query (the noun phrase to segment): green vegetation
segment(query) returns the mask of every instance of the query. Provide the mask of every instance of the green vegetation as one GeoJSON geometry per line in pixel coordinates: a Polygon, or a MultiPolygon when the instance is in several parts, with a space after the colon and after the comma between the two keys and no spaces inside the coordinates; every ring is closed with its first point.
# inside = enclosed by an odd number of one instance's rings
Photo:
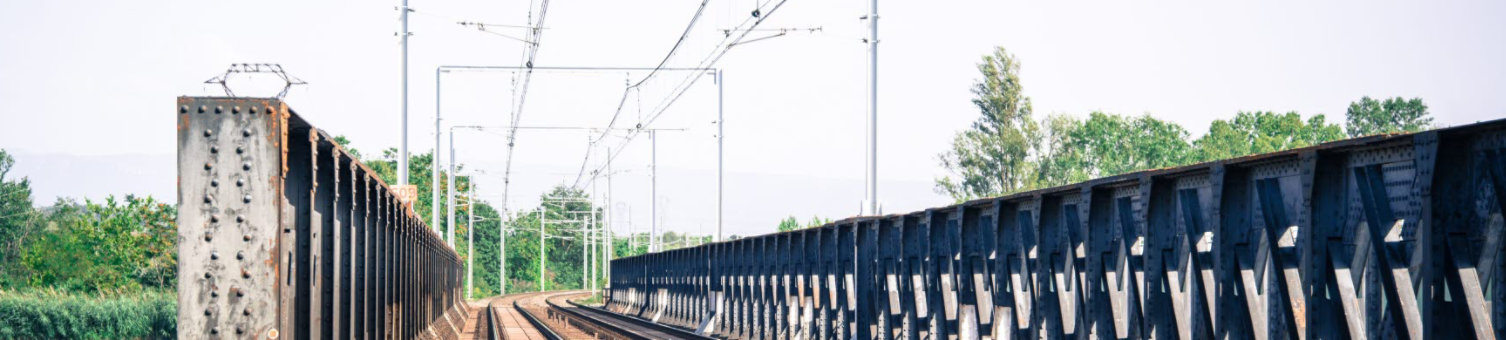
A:
{"type": "Polygon", "coordinates": [[[777,227],[777,232],[784,232],[788,231],[818,227],[832,222],[832,219],[824,219],[814,215],[811,220],[802,226],[794,216],[790,216],[785,219],[780,221],[779,225],[777,227]]]}
{"type": "Polygon", "coordinates": [[[128,294],[95,295],[56,290],[35,290],[26,292],[0,291],[0,338],[9,339],[169,339],[176,336],[176,294],[169,290],[149,290],[128,294]]]}
{"type": "Polygon", "coordinates": [[[9,177],[16,159],[0,149],[0,338],[52,339],[61,338],[121,339],[126,338],[171,338],[176,333],[176,208],[147,197],[108,197],[103,201],[60,199],[49,207],[38,209],[33,206],[29,179],[9,177]]]}
{"type": "Polygon", "coordinates": [[[940,164],[949,172],[935,181],[936,190],[959,201],[1072,183],[1145,169],[1169,167],[1308,146],[1355,136],[1397,132],[1414,132],[1429,128],[1433,121],[1421,99],[1392,98],[1380,101],[1365,97],[1349,105],[1344,128],[1329,122],[1323,114],[1315,114],[1305,119],[1297,112],[1278,113],[1267,111],[1238,112],[1232,119],[1214,121],[1202,136],[1194,140],[1186,129],[1175,123],[1154,118],[1148,115],[1131,116],[1092,111],[1085,120],[1062,114],[1048,116],[1039,123],[1032,117],[1031,99],[1023,94],[1018,60],[1001,48],[997,48],[977,65],[982,77],[973,87],[973,102],[981,115],[970,127],[956,134],[950,149],[939,155],[940,164]]]}

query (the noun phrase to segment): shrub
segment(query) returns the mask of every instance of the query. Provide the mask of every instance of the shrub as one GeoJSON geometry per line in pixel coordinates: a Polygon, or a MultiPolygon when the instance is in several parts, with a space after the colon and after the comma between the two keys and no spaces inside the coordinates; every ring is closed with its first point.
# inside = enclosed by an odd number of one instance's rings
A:
{"type": "Polygon", "coordinates": [[[176,296],[173,292],[156,290],[117,295],[100,295],[72,294],[54,290],[0,291],[0,338],[9,339],[169,339],[175,337],[177,313],[176,296]]]}

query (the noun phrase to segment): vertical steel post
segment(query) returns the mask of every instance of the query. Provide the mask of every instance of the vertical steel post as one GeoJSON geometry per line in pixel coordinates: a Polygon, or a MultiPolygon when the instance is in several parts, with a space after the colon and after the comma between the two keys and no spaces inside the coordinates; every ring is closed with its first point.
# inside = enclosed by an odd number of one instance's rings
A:
{"type": "MultiPolygon", "coordinates": [[[[448,171],[445,175],[447,183],[446,194],[447,192],[446,204],[448,213],[447,222],[444,228],[444,236],[447,245],[454,249],[455,199],[455,179],[456,175],[455,162],[454,131],[452,128],[449,135],[449,148],[448,171]]],[[[435,183],[435,193],[438,193],[438,171],[435,171],[436,180],[435,183]]],[[[435,210],[437,214],[437,204],[435,204],[435,210]]],[[[434,202],[438,202],[436,195],[434,202]]],[[[438,149],[436,143],[436,152],[438,149]]]]}
{"type": "MultiPolygon", "coordinates": [[[[435,76],[436,80],[435,117],[435,144],[432,156],[430,169],[432,173],[431,188],[431,218],[430,225],[437,233],[439,225],[439,185],[440,140],[442,132],[440,127],[442,114],[441,107],[441,76],[443,68],[439,66],[436,70],[435,76]]],[[[403,165],[399,173],[403,174],[403,179],[407,177],[407,166],[403,165]]],[[[404,146],[406,148],[406,136],[404,146]]],[[[407,184],[405,179],[403,184],[407,184]]],[[[406,149],[404,152],[406,156],[406,149]]]]}
{"type": "Polygon", "coordinates": [[[540,292],[544,291],[545,283],[546,281],[544,276],[545,272],[544,268],[545,264],[545,214],[544,209],[546,208],[545,204],[541,204],[539,212],[539,243],[539,274],[537,279],[540,292]]]}
{"type": "Polygon", "coordinates": [[[467,200],[468,221],[467,238],[467,260],[465,290],[465,296],[468,298],[471,293],[473,288],[474,245],[475,216],[476,210],[475,211],[476,196],[475,191],[476,185],[473,180],[469,187],[470,194],[467,200]]]}
{"type": "Polygon", "coordinates": [[[657,165],[656,167],[657,141],[655,131],[650,130],[649,135],[651,143],[651,215],[651,226],[649,238],[649,252],[653,252],[658,251],[659,247],[658,231],[657,206],[657,165]]]}
{"type": "Polygon", "coordinates": [[[723,237],[723,191],[724,187],[723,183],[724,167],[724,125],[723,102],[723,72],[718,70],[715,77],[718,88],[718,113],[717,126],[718,130],[717,135],[718,156],[717,175],[717,224],[716,235],[714,241],[721,241],[723,237]]]}
{"type": "MultiPolygon", "coordinates": [[[[603,259],[608,265],[603,268],[605,275],[609,280],[608,287],[610,287],[611,269],[610,262],[614,255],[615,239],[613,235],[612,214],[613,210],[611,178],[613,174],[611,168],[611,160],[609,156],[606,166],[607,180],[605,219],[606,255],[603,259]]],[[[607,148],[607,154],[610,154],[610,148],[607,148]]]]}
{"type": "Polygon", "coordinates": [[[407,0],[403,0],[400,9],[401,32],[400,34],[401,58],[401,137],[398,173],[398,185],[409,185],[409,175],[407,170],[409,165],[408,136],[408,41],[410,34],[408,28],[408,17],[409,9],[407,0]]]}
{"type": "Polygon", "coordinates": [[[870,13],[868,18],[870,22],[870,36],[868,40],[870,51],[870,71],[869,75],[870,89],[869,97],[868,144],[867,195],[867,215],[878,215],[877,186],[877,98],[878,78],[877,74],[878,50],[878,0],[871,0],[870,13]]]}

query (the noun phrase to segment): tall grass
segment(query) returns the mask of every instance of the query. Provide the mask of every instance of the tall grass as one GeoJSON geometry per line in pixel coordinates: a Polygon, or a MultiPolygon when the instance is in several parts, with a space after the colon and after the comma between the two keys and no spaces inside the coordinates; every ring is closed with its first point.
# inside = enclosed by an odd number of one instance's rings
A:
{"type": "Polygon", "coordinates": [[[0,339],[169,339],[174,337],[176,332],[176,294],[170,291],[146,291],[123,294],[103,294],[95,295],[49,290],[0,291],[0,339]]]}

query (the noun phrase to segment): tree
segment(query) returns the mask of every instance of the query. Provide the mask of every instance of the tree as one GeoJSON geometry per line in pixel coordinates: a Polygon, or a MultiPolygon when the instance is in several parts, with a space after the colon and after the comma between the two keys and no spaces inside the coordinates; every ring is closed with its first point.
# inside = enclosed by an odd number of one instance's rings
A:
{"type": "Polygon", "coordinates": [[[1282,114],[1266,111],[1245,112],[1241,110],[1232,120],[1216,120],[1210,125],[1208,133],[1194,142],[1198,161],[1210,161],[1284,150],[1309,146],[1344,138],[1341,128],[1335,124],[1326,123],[1324,115],[1320,114],[1310,117],[1305,122],[1297,112],[1289,112],[1282,114]]]}
{"type": "Polygon", "coordinates": [[[993,53],[984,57],[978,68],[983,77],[973,85],[973,104],[979,109],[980,117],[970,128],[959,133],[954,137],[951,149],[938,156],[940,163],[950,174],[936,180],[936,189],[959,200],[1010,193],[1034,187],[1033,175],[1032,152],[1039,147],[1039,127],[1033,119],[1030,98],[1023,96],[1023,87],[1018,75],[1020,63],[1002,47],[996,47],[993,53]]]}
{"type": "Polygon", "coordinates": [[[38,287],[52,287],[84,292],[130,292],[145,287],[168,289],[176,286],[177,271],[176,250],[176,208],[147,197],[126,196],[123,202],[110,195],[103,203],[87,200],[82,204],[62,198],[50,209],[39,237],[30,243],[21,259],[29,272],[28,285],[38,287]]]}
{"type": "Polygon", "coordinates": [[[1350,137],[1355,137],[1386,133],[1409,132],[1415,132],[1427,129],[1431,126],[1432,121],[1427,107],[1419,97],[1408,100],[1398,97],[1378,101],[1366,96],[1350,104],[1346,113],[1346,131],[1350,137]]]}
{"type": "Polygon", "coordinates": [[[5,150],[0,149],[0,287],[15,285],[24,280],[24,266],[19,265],[19,258],[25,244],[34,233],[33,218],[35,214],[32,204],[32,195],[29,179],[25,178],[15,179],[8,176],[16,160],[5,150]]]}
{"type": "Polygon", "coordinates": [[[800,224],[794,216],[790,216],[780,221],[777,227],[777,231],[782,232],[790,231],[800,229],[802,228],[800,224]]]}

